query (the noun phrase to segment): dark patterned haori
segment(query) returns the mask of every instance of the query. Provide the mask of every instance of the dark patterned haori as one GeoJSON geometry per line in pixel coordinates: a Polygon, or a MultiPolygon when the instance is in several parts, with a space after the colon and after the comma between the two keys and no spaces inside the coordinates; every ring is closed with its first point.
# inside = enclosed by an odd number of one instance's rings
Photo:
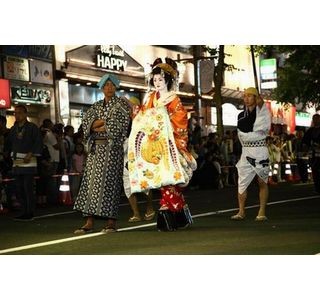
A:
{"type": "Polygon", "coordinates": [[[105,104],[103,100],[97,102],[88,110],[83,120],[83,128],[85,137],[88,141],[88,155],[82,183],[73,209],[80,211],[86,216],[92,215],[110,218],[117,218],[122,184],[123,161],[124,157],[123,149],[123,145],[127,132],[130,120],[130,109],[126,100],[115,96],[105,104]],[[102,119],[106,120],[106,132],[93,133],[89,131],[93,122],[98,119],[102,119]]]}

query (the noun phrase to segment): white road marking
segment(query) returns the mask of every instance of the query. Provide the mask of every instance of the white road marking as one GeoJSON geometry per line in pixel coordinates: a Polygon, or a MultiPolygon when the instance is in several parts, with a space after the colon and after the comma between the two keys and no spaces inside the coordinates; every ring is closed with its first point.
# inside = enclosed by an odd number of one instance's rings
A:
{"type": "MultiPolygon", "coordinates": [[[[84,235],[61,239],[44,242],[17,247],[0,250],[0,254],[4,254],[9,253],[26,250],[34,248],[42,247],[61,243],[90,238],[102,235],[107,235],[101,232],[96,233],[92,233],[84,235]]],[[[284,200],[272,202],[270,202],[266,205],[273,205],[292,202],[299,201],[308,200],[316,198],[319,198],[319,196],[310,196],[308,197],[304,197],[284,200]]],[[[196,218],[203,217],[218,214],[235,211],[239,208],[231,208],[233,209],[228,209],[194,215],[191,217],[196,218]]],[[[155,226],[156,224],[155,222],[141,225],[133,226],[117,229],[118,232],[131,230],[155,226]]],[[[250,206],[246,206],[246,209],[258,207],[260,205],[252,205],[250,206]]]]}

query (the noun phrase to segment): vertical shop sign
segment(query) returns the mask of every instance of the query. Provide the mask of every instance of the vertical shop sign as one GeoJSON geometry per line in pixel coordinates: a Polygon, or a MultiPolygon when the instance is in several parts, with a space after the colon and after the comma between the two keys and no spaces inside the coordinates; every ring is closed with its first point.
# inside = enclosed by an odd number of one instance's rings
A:
{"type": "Polygon", "coordinates": [[[68,123],[69,117],[70,116],[69,109],[69,97],[68,82],[60,80],[59,83],[59,91],[60,109],[60,114],[63,121],[65,125],[68,123]]]}
{"type": "Polygon", "coordinates": [[[6,108],[10,108],[11,107],[10,94],[10,87],[9,80],[4,79],[0,79],[0,109],[6,108]]]}
{"type": "Polygon", "coordinates": [[[261,85],[261,89],[273,89],[277,87],[277,69],[276,60],[277,59],[274,58],[270,59],[264,59],[260,60],[260,69],[261,85]]]}
{"type": "Polygon", "coordinates": [[[212,90],[214,71],[214,61],[212,60],[201,60],[200,63],[200,80],[201,92],[203,93],[207,93],[211,91],[212,90]]]}

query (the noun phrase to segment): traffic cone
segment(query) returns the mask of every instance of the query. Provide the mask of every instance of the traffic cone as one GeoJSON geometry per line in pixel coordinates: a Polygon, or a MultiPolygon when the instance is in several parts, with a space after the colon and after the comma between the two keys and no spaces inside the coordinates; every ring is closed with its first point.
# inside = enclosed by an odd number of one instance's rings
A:
{"type": "Polygon", "coordinates": [[[273,169],[271,165],[269,165],[269,171],[268,184],[271,185],[275,185],[278,183],[274,181],[273,169]]]}
{"type": "Polygon", "coordinates": [[[294,164],[292,170],[292,172],[293,182],[298,183],[301,179],[298,169],[298,168],[296,164],[294,164]]]}
{"type": "Polygon", "coordinates": [[[285,175],[286,181],[291,182],[293,181],[292,173],[290,164],[288,163],[286,163],[285,166],[285,175]]]}
{"type": "Polygon", "coordinates": [[[72,205],[74,204],[71,197],[69,181],[69,177],[67,173],[67,170],[64,170],[64,174],[62,175],[61,182],[59,189],[59,203],[65,205],[72,205]]]}
{"type": "Polygon", "coordinates": [[[3,206],[1,202],[0,205],[0,214],[4,214],[8,213],[8,209],[3,206]]]}
{"type": "Polygon", "coordinates": [[[310,164],[308,164],[308,180],[311,181],[313,180],[312,171],[310,164]]]}

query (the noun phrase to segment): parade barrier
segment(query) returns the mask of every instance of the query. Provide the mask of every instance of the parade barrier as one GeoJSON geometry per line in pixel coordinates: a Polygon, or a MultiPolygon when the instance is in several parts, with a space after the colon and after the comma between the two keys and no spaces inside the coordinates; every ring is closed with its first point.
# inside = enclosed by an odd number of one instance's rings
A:
{"type": "MultiPolygon", "coordinates": [[[[74,202],[71,195],[69,181],[69,176],[81,176],[82,174],[83,173],[71,172],[68,173],[65,169],[64,174],[56,174],[51,176],[52,178],[56,178],[61,177],[61,183],[59,187],[58,203],[63,205],[67,205],[69,206],[74,204],[74,202]]],[[[2,205],[7,202],[3,198],[5,197],[3,197],[5,193],[3,187],[0,193],[2,194],[0,198],[0,214],[4,214],[8,212],[7,208],[2,205]]],[[[0,176],[0,185],[1,183],[5,185],[15,181],[15,178],[1,178],[0,176]]],[[[41,177],[38,176],[34,176],[34,179],[37,180],[41,177]]]]}
{"type": "Polygon", "coordinates": [[[269,166],[269,171],[268,184],[272,185],[276,185],[277,183],[275,179],[277,173],[277,169],[274,174],[274,171],[271,164],[269,166]]]}

